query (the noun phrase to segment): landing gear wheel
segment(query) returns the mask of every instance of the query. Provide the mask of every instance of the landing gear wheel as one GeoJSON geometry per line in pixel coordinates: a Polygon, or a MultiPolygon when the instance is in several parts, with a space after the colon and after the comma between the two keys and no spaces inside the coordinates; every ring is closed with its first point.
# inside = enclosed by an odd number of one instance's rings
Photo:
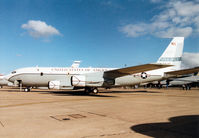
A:
{"type": "Polygon", "coordinates": [[[93,88],[92,92],[95,94],[99,93],[98,92],[98,89],[97,88],[93,88]]]}
{"type": "Polygon", "coordinates": [[[98,89],[97,88],[93,88],[87,87],[85,89],[85,93],[88,94],[97,94],[98,93],[98,89]]]}
{"type": "Polygon", "coordinates": [[[26,88],[25,87],[24,92],[30,92],[30,88],[26,88]]]}
{"type": "Polygon", "coordinates": [[[89,94],[91,92],[91,88],[87,87],[85,87],[85,92],[84,90],[85,94],[89,94]]]}

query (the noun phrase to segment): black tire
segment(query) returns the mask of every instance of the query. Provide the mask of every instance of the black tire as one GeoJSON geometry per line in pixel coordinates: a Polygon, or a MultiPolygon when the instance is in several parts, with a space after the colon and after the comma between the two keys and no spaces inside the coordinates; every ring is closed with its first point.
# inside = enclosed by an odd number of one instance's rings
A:
{"type": "Polygon", "coordinates": [[[25,87],[24,92],[30,92],[30,88],[26,88],[25,87]]]}
{"type": "Polygon", "coordinates": [[[85,94],[87,94],[91,93],[91,88],[89,87],[85,87],[85,91],[84,89],[85,94]]]}
{"type": "Polygon", "coordinates": [[[97,94],[99,92],[97,88],[85,87],[85,93],[88,94],[97,94]]]}
{"type": "Polygon", "coordinates": [[[97,88],[93,88],[92,92],[93,94],[97,94],[99,92],[97,88]]]}

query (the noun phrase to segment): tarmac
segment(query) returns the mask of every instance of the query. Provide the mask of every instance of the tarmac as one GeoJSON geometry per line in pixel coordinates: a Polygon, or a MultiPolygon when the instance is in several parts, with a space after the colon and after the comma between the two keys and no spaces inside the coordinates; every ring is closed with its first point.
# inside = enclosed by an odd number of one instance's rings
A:
{"type": "Polygon", "coordinates": [[[100,90],[99,95],[85,95],[80,91],[66,91],[44,90],[40,90],[34,89],[30,92],[21,92],[16,88],[7,88],[9,87],[0,89],[0,137],[4,138],[9,137],[15,138],[44,137],[52,138],[57,137],[70,138],[93,138],[98,137],[113,138],[140,138],[151,137],[160,138],[169,137],[192,138],[199,137],[199,90],[198,88],[188,91],[184,91],[179,88],[171,89],[120,89],[100,90]]]}

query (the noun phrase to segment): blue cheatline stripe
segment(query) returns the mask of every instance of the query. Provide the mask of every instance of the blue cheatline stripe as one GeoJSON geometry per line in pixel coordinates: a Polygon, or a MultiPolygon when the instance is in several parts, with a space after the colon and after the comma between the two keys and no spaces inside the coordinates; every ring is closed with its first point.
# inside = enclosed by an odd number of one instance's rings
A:
{"type": "Polygon", "coordinates": [[[172,62],[177,61],[182,61],[182,57],[173,57],[175,58],[171,57],[162,57],[162,59],[161,57],[159,61],[174,61],[172,62]]]}

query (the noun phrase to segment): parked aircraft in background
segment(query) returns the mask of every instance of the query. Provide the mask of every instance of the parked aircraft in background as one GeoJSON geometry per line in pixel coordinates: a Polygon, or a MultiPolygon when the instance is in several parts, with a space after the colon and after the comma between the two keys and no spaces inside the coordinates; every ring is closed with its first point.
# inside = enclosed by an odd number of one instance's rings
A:
{"type": "MultiPolygon", "coordinates": [[[[7,77],[1,74],[0,75],[0,88],[2,88],[4,86],[18,86],[16,85],[15,85],[11,82],[6,79],[7,77]]],[[[80,61],[74,61],[72,65],[71,64],[71,68],[78,68],[80,64],[80,61]]]]}
{"type": "Polygon", "coordinates": [[[73,68],[79,68],[79,66],[81,61],[74,61],[72,65],[70,66],[73,68]]]}
{"type": "Polygon", "coordinates": [[[86,92],[91,93],[89,92],[97,93],[99,87],[112,87],[134,85],[154,81],[158,81],[162,80],[179,75],[182,71],[174,72],[180,69],[182,53],[184,44],[184,37],[175,37],[168,46],[162,55],[158,60],[157,63],[151,64],[147,64],[117,69],[115,68],[75,68],[71,67],[67,68],[53,67],[34,67],[24,68],[18,69],[14,71],[9,75],[8,80],[20,86],[26,87],[24,90],[29,92],[31,87],[47,87],[50,89],[80,89],[84,88],[86,92]]]}
{"type": "Polygon", "coordinates": [[[0,75],[0,88],[2,88],[4,86],[13,86],[13,83],[8,81],[5,77],[6,76],[0,75]]]}
{"type": "Polygon", "coordinates": [[[191,84],[194,83],[199,82],[199,75],[195,74],[194,75],[190,75],[185,77],[177,78],[171,78],[167,80],[161,81],[161,83],[160,81],[161,85],[174,86],[182,86],[184,90],[185,89],[187,90],[191,89],[191,84]]]}
{"type": "Polygon", "coordinates": [[[199,75],[197,75],[198,73],[199,67],[193,67],[195,68],[184,69],[179,72],[180,71],[174,71],[170,74],[179,74],[173,78],[172,77],[165,80],[160,81],[156,81],[148,83],[142,84],[141,85],[149,87],[153,87],[162,88],[164,86],[168,87],[169,86],[181,86],[186,89],[190,89],[192,87],[189,84],[196,82],[199,82],[199,75]],[[185,74],[187,75],[182,75],[185,74]]]}

